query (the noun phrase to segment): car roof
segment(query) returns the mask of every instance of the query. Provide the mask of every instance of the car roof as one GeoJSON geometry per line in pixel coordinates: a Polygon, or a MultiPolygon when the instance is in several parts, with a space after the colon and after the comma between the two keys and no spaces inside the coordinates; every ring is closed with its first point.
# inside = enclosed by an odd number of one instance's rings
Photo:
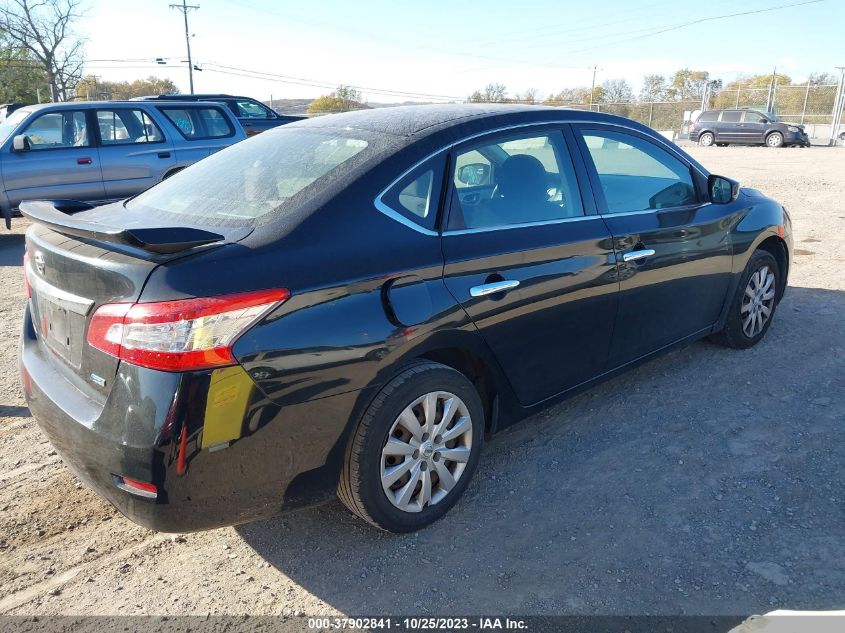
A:
{"type": "Polygon", "coordinates": [[[382,107],[315,117],[287,124],[285,128],[313,127],[320,128],[357,129],[399,136],[426,136],[457,124],[496,118],[496,124],[505,127],[515,124],[525,124],[555,121],[587,120],[597,122],[622,123],[628,127],[639,128],[644,127],[634,121],[613,115],[576,109],[546,106],[519,104],[430,104],[424,105],[382,107]]]}
{"type": "MultiPolygon", "coordinates": [[[[143,101],[129,100],[111,100],[107,101],[74,101],[34,104],[24,107],[29,111],[34,112],[47,109],[59,109],[63,110],[70,109],[89,109],[97,107],[108,107],[114,105],[121,105],[138,107],[139,103],[144,103],[143,101]]],[[[182,100],[167,101],[167,106],[178,105],[197,107],[196,101],[182,100]]]]}

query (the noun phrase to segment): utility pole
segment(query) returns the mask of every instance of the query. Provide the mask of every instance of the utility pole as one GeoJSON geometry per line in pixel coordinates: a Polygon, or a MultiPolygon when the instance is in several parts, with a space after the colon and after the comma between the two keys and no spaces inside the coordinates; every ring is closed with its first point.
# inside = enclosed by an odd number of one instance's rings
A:
{"type": "Polygon", "coordinates": [[[187,0],[182,0],[182,4],[170,4],[169,7],[177,9],[183,13],[185,29],[185,33],[187,49],[187,61],[189,72],[189,78],[190,94],[194,94],[193,71],[193,66],[191,54],[190,35],[188,21],[188,12],[191,10],[198,10],[200,5],[186,5],[187,0]]]}
{"type": "Polygon", "coordinates": [[[767,98],[767,107],[766,105],[767,112],[772,113],[774,105],[773,100],[775,87],[776,77],[776,67],[775,67],[772,74],[768,93],[767,98]]]}
{"type": "Polygon", "coordinates": [[[599,66],[595,65],[591,67],[593,72],[592,73],[592,82],[591,89],[589,97],[589,108],[592,112],[593,102],[593,97],[595,89],[596,79],[596,74],[599,66]]]}
{"type": "Polygon", "coordinates": [[[840,79],[834,103],[833,114],[831,124],[831,129],[829,141],[829,145],[835,145],[837,134],[843,111],[843,89],[845,86],[845,66],[838,66],[836,67],[840,72],[840,79]]]}

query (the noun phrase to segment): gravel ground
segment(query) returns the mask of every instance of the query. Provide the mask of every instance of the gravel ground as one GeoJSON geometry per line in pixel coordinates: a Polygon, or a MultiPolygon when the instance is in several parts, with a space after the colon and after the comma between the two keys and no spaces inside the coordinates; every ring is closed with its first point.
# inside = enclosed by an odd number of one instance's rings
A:
{"type": "Polygon", "coordinates": [[[845,324],[845,258],[845,149],[774,149],[729,147],[691,150],[709,169],[738,179],[787,204],[796,225],[795,259],[789,289],[766,339],[754,349],[740,353],[702,342],[660,358],[495,436],[486,446],[479,470],[465,497],[443,521],[417,534],[398,536],[381,533],[353,518],[337,502],[249,525],[187,535],[160,535],[132,524],[77,481],[60,461],[29,415],[18,386],[16,351],[22,308],[21,254],[25,222],[17,219],[12,234],[0,234],[0,347],[4,360],[0,378],[0,614],[303,614],[370,613],[439,614],[472,613],[553,614],[745,614],[775,609],[845,609],[845,403],[845,324]]]}

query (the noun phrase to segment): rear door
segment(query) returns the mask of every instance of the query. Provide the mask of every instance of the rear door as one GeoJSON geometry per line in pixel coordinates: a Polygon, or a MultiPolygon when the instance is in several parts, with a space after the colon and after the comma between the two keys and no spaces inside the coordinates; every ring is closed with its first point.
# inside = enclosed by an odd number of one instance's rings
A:
{"type": "Polygon", "coordinates": [[[92,128],[85,109],[75,110],[56,110],[34,114],[23,126],[19,133],[28,137],[30,149],[17,152],[11,151],[12,138],[7,141],[2,159],[3,178],[9,202],[14,209],[21,200],[68,198],[89,201],[103,200],[105,196],[99,154],[93,138],[92,128]]]}
{"type": "Polygon", "coordinates": [[[616,311],[618,294],[610,232],[596,213],[584,167],[570,152],[573,141],[568,127],[547,127],[500,132],[457,146],[451,157],[448,223],[441,237],[445,261],[444,278],[449,291],[465,309],[496,356],[523,404],[533,404],[592,378],[605,369],[616,311]]]}
{"type": "Polygon", "coordinates": [[[172,140],[167,139],[157,123],[143,109],[126,107],[109,107],[95,109],[105,193],[107,197],[115,199],[130,197],[145,190],[160,181],[166,172],[176,164],[176,160],[172,140]]]}
{"type": "Polygon", "coordinates": [[[741,123],[743,112],[738,110],[724,110],[721,114],[717,127],[717,142],[747,142],[741,123]]]}
{"type": "Polygon", "coordinates": [[[731,274],[732,260],[728,233],[735,220],[723,206],[704,202],[703,185],[683,155],[637,131],[595,124],[577,125],[582,151],[587,159],[599,210],[613,237],[620,291],[618,315],[610,355],[610,367],[618,366],[711,327],[717,320],[725,299],[731,274]]]}

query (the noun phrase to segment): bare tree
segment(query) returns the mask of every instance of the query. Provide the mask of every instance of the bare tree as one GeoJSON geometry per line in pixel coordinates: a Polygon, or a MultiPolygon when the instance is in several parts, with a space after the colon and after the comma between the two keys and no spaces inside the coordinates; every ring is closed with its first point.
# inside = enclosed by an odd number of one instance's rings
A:
{"type": "Polygon", "coordinates": [[[11,44],[29,52],[45,71],[53,100],[63,101],[67,99],[69,92],[80,78],[83,64],[83,41],[73,34],[72,25],[80,16],[81,0],[0,0],[0,30],[11,44]]]}

